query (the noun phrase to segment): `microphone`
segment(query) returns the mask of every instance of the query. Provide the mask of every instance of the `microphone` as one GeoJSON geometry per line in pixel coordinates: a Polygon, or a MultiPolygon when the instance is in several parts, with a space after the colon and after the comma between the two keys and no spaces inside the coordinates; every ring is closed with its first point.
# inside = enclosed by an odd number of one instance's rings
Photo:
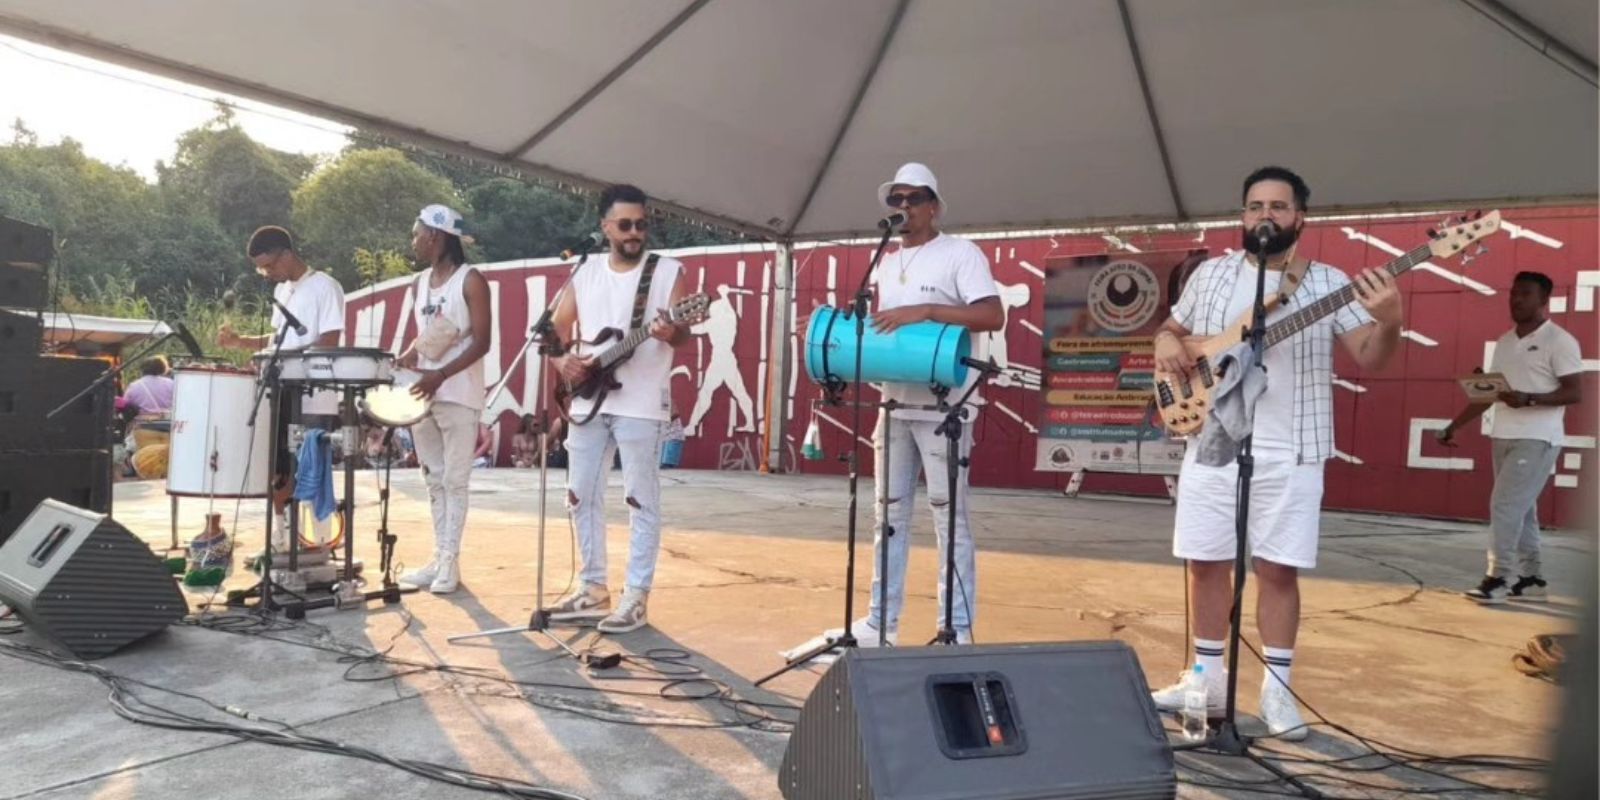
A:
{"type": "Polygon", "coordinates": [[[287,325],[294,330],[297,335],[302,336],[307,335],[307,327],[284,306],[276,297],[271,297],[272,302],[282,315],[287,325]]]}
{"type": "Polygon", "coordinates": [[[878,221],[878,228],[881,230],[897,229],[906,222],[907,218],[906,214],[902,211],[894,211],[878,221]]]}
{"type": "Polygon", "coordinates": [[[593,231],[560,252],[560,257],[564,260],[568,260],[577,255],[587,255],[593,247],[599,246],[604,240],[603,234],[598,231],[593,231]]]}
{"type": "Polygon", "coordinates": [[[1266,241],[1271,239],[1276,236],[1279,231],[1278,227],[1272,220],[1268,219],[1257,224],[1252,230],[1252,234],[1258,241],[1266,241]]]}
{"type": "Polygon", "coordinates": [[[172,323],[175,330],[174,334],[182,342],[192,357],[198,359],[202,359],[205,357],[202,349],[189,329],[181,321],[172,323]]]}
{"type": "Polygon", "coordinates": [[[979,360],[968,357],[962,357],[960,360],[963,365],[974,369],[985,375],[998,375],[1005,371],[992,357],[986,360],[979,360]]]}

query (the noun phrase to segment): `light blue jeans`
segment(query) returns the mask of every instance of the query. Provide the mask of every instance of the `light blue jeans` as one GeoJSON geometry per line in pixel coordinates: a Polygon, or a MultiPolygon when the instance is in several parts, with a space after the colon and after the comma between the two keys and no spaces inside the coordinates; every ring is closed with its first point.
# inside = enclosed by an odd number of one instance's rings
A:
{"type": "Polygon", "coordinates": [[[660,544],[661,527],[659,467],[663,422],[601,413],[583,425],[572,425],[566,440],[568,459],[567,507],[571,511],[578,538],[582,564],[580,578],[587,584],[607,586],[606,530],[604,509],[605,491],[614,453],[620,452],[624,495],[629,508],[631,536],[625,588],[648,591],[652,585],[660,544]]]}
{"type": "MultiPolygon", "coordinates": [[[[881,413],[874,435],[877,521],[875,532],[874,573],[868,620],[875,626],[879,623],[881,582],[886,577],[879,574],[885,506],[893,531],[888,550],[888,590],[886,624],[890,633],[896,633],[904,599],[906,570],[909,556],[911,527],[919,473],[925,473],[928,489],[928,506],[933,518],[939,567],[937,619],[944,621],[949,487],[947,467],[948,440],[936,431],[941,422],[895,419],[886,426],[885,415],[881,413]],[[888,457],[888,471],[884,469],[885,453],[888,457]]],[[[969,632],[975,616],[977,589],[974,540],[968,521],[969,507],[968,468],[961,468],[957,483],[958,503],[955,524],[955,563],[958,579],[954,584],[953,616],[955,630],[969,632]]],[[[964,425],[960,451],[963,458],[971,454],[973,421],[964,425]]]]}

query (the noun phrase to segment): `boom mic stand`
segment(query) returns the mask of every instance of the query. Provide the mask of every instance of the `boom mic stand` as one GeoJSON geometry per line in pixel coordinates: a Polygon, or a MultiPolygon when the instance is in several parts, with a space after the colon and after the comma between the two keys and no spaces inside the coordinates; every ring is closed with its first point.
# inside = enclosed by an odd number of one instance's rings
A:
{"type": "MultiPolygon", "coordinates": [[[[1203,741],[1173,745],[1173,751],[1208,750],[1227,755],[1244,757],[1291,785],[1305,797],[1319,798],[1324,796],[1320,791],[1250,749],[1253,738],[1240,733],[1237,726],[1237,705],[1238,659],[1241,634],[1242,601],[1246,579],[1246,552],[1250,511],[1250,498],[1254,469],[1252,434],[1241,438],[1237,459],[1238,467],[1236,502],[1236,549],[1233,567],[1234,577],[1227,660],[1229,671],[1227,682],[1224,717],[1216,732],[1203,741]]],[[[1256,231],[1258,246],[1258,266],[1253,299],[1251,324],[1248,333],[1251,355],[1250,369],[1260,368],[1263,353],[1267,311],[1265,305],[1265,276],[1267,269],[1267,247],[1277,226],[1262,225],[1256,231]]]]}
{"type": "MultiPolygon", "coordinates": [[[[857,530],[858,489],[860,473],[859,442],[861,429],[862,395],[863,382],[861,376],[865,335],[865,321],[872,297],[871,280],[878,267],[889,240],[896,232],[896,225],[884,225],[882,235],[854,298],[852,308],[855,326],[854,372],[852,376],[855,392],[850,447],[847,462],[849,470],[848,486],[847,549],[844,613],[844,621],[841,636],[825,638],[821,644],[790,660],[782,667],[756,681],[755,685],[760,686],[825,654],[860,646],[853,633],[857,530]]],[[[887,631],[879,629],[880,643],[884,643],[887,631]]],[[[886,554],[888,543],[886,539],[882,545],[886,554]]],[[[887,513],[884,518],[887,527],[887,513]]]]}
{"type": "Polygon", "coordinates": [[[543,635],[575,659],[581,658],[578,653],[550,632],[550,611],[543,606],[545,594],[546,526],[550,416],[548,407],[550,358],[562,354],[563,348],[553,324],[553,315],[570,289],[579,271],[587,261],[594,242],[583,245],[578,259],[570,271],[567,280],[530,330],[529,336],[514,361],[490,396],[488,405],[492,407],[495,401],[506,388],[511,376],[536,343],[540,361],[539,391],[535,401],[535,414],[539,430],[540,468],[539,475],[539,510],[537,526],[537,560],[534,608],[526,625],[506,627],[447,637],[447,642],[454,643],[471,639],[526,632],[543,635]]]}
{"type": "MultiPolygon", "coordinates": [[[[953,602],[958,576],[955,557],[956,539],[956,525],[960,499],[958,491],[960,471],[969,466],[969,458],[961,455],[962,441],[964,437],[965,415],[969,400],[988,375],[999,374],[1002,370],[992,361],[980,361],[966,357],[963,362],[980,373],[957,401],[945,410],[945,418],[936,429],[936,433],[945,437],[947,445],[947,472],[948,490],[943,617],[941,627],[930,644],[953,645],[959,643],[953,624],[953,602]]],[[[963,582],[962,589],[970,627],[972,613],[971,598],[966,596],[966,590],[963,582]]],[[[941,386],[937,391],[941,399],[949,393],[941,386]]]]}

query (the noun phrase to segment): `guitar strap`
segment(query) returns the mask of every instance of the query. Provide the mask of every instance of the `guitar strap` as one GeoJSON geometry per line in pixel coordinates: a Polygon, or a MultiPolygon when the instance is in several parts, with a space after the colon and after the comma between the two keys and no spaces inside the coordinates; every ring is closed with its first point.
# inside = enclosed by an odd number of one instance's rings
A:
{"type": "Polygon", "coordinates": [[[649,296],[655,270],[660,257],[655,253],[651,253],[648,257],[644,266],[644,270],[640,277],[635,299],[631,321],[629,327],[630,331],[639,329],[644,324],[648,303],[649,296]]]}
{"type": "Polygon", "coordinates": [[[1310,263],[1310,259],[1292,258],[1290,262],[1286,268],[1280,282],[1277,292],[1269,299],[1267,306],[1269,311],[1276,308],[1284,303],[1299,289],[1308,270],[1310,263]]]}

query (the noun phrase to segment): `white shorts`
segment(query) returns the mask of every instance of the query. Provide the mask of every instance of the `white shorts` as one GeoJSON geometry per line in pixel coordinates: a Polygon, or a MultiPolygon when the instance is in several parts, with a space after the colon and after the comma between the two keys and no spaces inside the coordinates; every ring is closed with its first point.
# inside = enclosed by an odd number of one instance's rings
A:
{"type": "MultiPolygon", "coordinates": [[[[1286,566],[1309,569],[1316,565],[1324,474],[1323,463],[1296,464],[1292,452],[1258,451],[1251,491],[1248,549],[1254,557],[1286,566]]],[[[1213,467],[1197,463],[1195,448],[1188,449],[1179,477],[1173,552],[1177,558],[1201,561],[1232,561],[1236,550],[1235,518],[1238,466],[1213,467]]]]}

